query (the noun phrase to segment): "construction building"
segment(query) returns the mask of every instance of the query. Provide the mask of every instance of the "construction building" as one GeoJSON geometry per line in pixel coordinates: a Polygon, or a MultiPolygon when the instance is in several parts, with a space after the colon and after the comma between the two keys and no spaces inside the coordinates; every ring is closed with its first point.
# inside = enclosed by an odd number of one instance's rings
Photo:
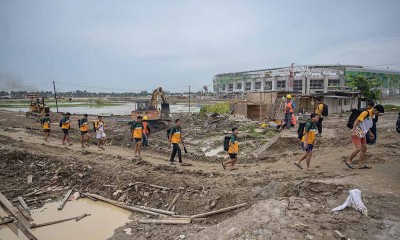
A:
{"type": "Polygon", "coordinates": [[[250,71],[218,74],[213,78],[213,85],[215,94],[219,96],[239,96],[243,97],[247,92],[282,91],[300,93],[307,96],[314,94],[327,93],[331,91],[347,91],[346,81],[353,75],[362,75],[368,77],[372,77],[377,79],[383,83],[383,91],[384,95],[396,96],[400,97],[399,89],[400,87],[400,72],[390,71],[385,70],[368,68],[358,65],[312,65],[294,66],[293,63],[291,67],[287,67],[266,69],[250,71]]]}
{"type": "Polygon", "coordinates": [[[329,108],[329,113],[341,113],[352,109],[358,106],[360,98],[358,92],[351,91],[346,85],[346,81],[350,80],[354,75],[358,76],[360,75],[370,78],[376,79],[382,83],[382,92],[383,96],[400,97],[400,72],[373,69],[355,65],[328,65],[294,66],[289,67],[269,69],[234,73],[219,74],[214,77],[214,90],[217,95],[230,97],[233,110],[232,114],[236,116],[246,117],[255,120],[261,120],[267,118],[278,118],[283,109],[284,99],[289,92],[293,96],[292,100],[296,103],[295,113],[302,114],[313,112],[315,108],[316,97],[322,97],[329,108]]]}

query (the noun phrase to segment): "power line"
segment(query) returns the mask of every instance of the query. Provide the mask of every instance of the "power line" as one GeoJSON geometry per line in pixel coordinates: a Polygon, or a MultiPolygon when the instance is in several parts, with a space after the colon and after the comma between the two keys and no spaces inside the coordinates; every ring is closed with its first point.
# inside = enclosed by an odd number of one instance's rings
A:
{"type": "Polygon", "coordinates": [[[108,90],[125,91],[123,92],[132,91],[143,91],[143,89],[124,89],[114,88],[102,87],[90,86],[74,84],[60,83],[62,82],[56,82],[56,83],[61,85],[72,86],[85,88],[100,89],[108,90]]]}
{"type": "Polygon", "coordinates": [[[53,83],[51,82],[42,82],[44,83],[40,83],[27,85],[16,87],[6,89],[2,89],[2,91],[10,91],[8,90],[13,91],[15,89],[19,89],[24,88],[36,86],[47,84],[53,83]]]}

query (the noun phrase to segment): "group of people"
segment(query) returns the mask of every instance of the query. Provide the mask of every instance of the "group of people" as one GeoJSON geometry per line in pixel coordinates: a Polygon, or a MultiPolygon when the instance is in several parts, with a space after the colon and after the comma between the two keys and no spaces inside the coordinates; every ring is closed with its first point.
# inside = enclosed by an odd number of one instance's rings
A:
{"type": "MultiPolygon", "coordinates": [[[[354,168],[352,160],[360,153],[359,164],[358,169],[367,169],[372,168],[364,163],[367,144],[374,144],[376,140],[376,124],[379,114],[384,112],[384,107],[381,105],[375,105],[374,102],[369,102],[366,109],[362,111],[354,122],[351,132],[351,139],[356,148],[345,162],[346,167],[353,169],[354,168]]],[[[317,136],[321,137],[322,131],[323,113],[326,106],[321,98],[317,98],[316,110],[310,114],[310,119],[305,123],[301,141],[301,147],[304,152],[300,159],[296,160],[294,163],[298,168],[303,169],[301,162],[306,159],[307,170],[310,170],[310,163],[314,147],[317,143],[317,136]]],[[[141,148],[148,145],[148,139],[150,135],[150,126],[147,116],[138,116],[136,120],[129,122],[131,132],[129,140],[134,141],[134,157],[141,160],[141,148]]],[[[179,162],[182,166],[182,152],[179,144],[184,144],[180,119],[176,119],[174,126],[167,130],[168,142],[168,147],[172,149],[170,160],[170,164],[174,165],[177,154],[179,162]]],[[[238,159],[239,147],[238,136],[238,127],[233,127],[231,136],[229,137],[228,159],[222,162],[223,169],[236,170],[235,165],[238,159]]],[[[93,126],[98,142],[98,148],[104,150],[104,145],[107,140],[104,128],[105,124],[102,116],[98,116],[97,121],[93,122],[93,126]]],[[[82,148],[89,145],[90,140],[88,115],[86,113],[83,118],[78,120],[78,124],[81,136],[81,142],[82,148]]],[[[285,123],[288,128],[292,127],[296,124],[291,124],[294,120],[293,112],[295,105],[289,94],[285,103],[285,123]]],[[[66,142],[70,145],[72,145],[69,140],[69,131],[71,127],[70,113],[66,113],[59,124],[64,134],[62,141],[63,146],[66,142]]],[[[48,113],[41,121],[42,126],[44,133],[44,140],[47,142],[50,134],[50,118],[48,113]]]]}
{"type": "MultiPolygon", "coordinates": [[[[105,130],[105,124],[102,116],[98,116],[98,120],[93,122],[93,128],[96,134],[96,138],[98,143],[98,148],[104,150],[104,146],[107,141],[105,130]]],[[[81,144],[82,148],[90,146],[90,141],[89,126],[88,115],[84,114],[83,118],[78,120],[78,125],[81,137],[81,144]]],[[[69,138],[69,132],[71,128],[71,122],[70,118],[71,114],[67,112],[64,117],[60,120],[59,125],[63,133],[62,142],[63,146],[67,143],[70,147],[72,144],[69,138]]],[[[47,143],[51,130],[51,123],[50,114],[47,113],[44,117],[40,120],[42,128],[44,132],[44,139],[47,143]]]]}
{"type": "MultiPolygon", "coordinates": [[[[367,144],[374,144],[376,141],[376,124],[379,114],[384,112],[384,107],[381,105],[375,105],[374,102],[369,102],[366,109],[362,111],[354,122],[351,132],[351,142],[355,145],[355,149],[351,154],[348,159],[344,161],[345,165],[350,169],[354,169],[353,159],[360,153],[358,164],[358,169],[368,169],[372,168],[364,163],[367,148],[367,144]]],[[[301,158],[293,163],[299,168],[302,169],[301,162],[306,159],[307,170],[310,170],[310,161],[312,156],[313,148],[317,143],[316,136],[321,136],[322,130],[322,113],[325,106],[322,99],[317,99],[318,103],[315,112],[310,114],[310,120],[307,121],[304,127],[304,133],[301,142],[304,153],[301,158]]]]}
{"type": "MultiPolygon", "coordinates": [[[[136,120],[129,122],[129,124],[131,127],[131,141],[134,141],[134,158],[141,159],[141,146],[147,146],[148,142],[148,138],[150,133],[150,126],[147,120],[148,120],[147,116],[142,117],[138,115],[136,120]]],[[[182,152],[180,146],[181,142],[183,145],[183,140],[181,124],[182,120],[176,118],[174,126],[167,130],[168,134],[168,147],[171,148],[172,146],[172,151],[170,159],[170,164],[173,165],[175,164],[175,156],[178,154],[179,164],[183,165],[182,156],[182,152]]]]}

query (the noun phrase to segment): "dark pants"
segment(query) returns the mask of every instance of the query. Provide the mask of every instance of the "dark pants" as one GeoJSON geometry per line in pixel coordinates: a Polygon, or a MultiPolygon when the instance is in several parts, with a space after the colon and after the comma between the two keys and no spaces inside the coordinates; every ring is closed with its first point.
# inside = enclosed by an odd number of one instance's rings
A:
{"type": "Polygon", "coordinates": [[[285,113],[285,117],[284,121],[286,125],[285,127],[289,128],[287,129],[291,128],[292,118],[292,113],[285,113]]]}
{"type": "Polygon", "coordinates": [[[181,150],[179,144],[175,143],[173,143],[173,148],[170,160],[172,162],[174,162],[174,160],[176,153],[178,153],[179,163],[182,163],[182,159],[181,150]]]}
{"type": "Polygon", "coordinates": [[[318,133],[321,134],[322,132],[322,125],[323,119],[324,118],[320,117],[317,123],[316,124],[316,125],[318,129],[318,133]]]}
{"type": "Polygon", "coordinates": [[[375,136],[375,139],[370,139],[370,135],[368,132],[366,135],[366,143],[369,144],[375,144],[377,139],[377,132],[376,125],[376,121],[373,121],[373,125],[371,129],[372,134],[375,136]]]}
{"type": "Polygon", "coordinates": [[[145,147],[143,146],[148,146],[148,137],[145,136],[145,134],[142,134],[142,146],[145,147]]]}

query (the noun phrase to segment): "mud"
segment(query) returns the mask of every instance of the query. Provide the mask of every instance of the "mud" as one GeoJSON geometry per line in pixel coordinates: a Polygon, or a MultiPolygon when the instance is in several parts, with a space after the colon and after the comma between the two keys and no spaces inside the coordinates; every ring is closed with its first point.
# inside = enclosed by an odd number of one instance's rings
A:
{"type": "MultiPolygon", "coordinates": [[[[339,230],[349,237],[359,239],[394,239],[399,238],[400,204],[397,200],[400,196],[399,175],[400,167],[398,134],[393,131],[396,115],[390,113],[380,118],[378,125],[378,144],[369,147],[366,163],[373,167],[369,170],[348,170],[342,162],[353,150],[349,137],[349,132],[345,125],[346,117],[333,116],[323,121],[326,129],[316,148],[311,163],[313,171],[300,170],[292,164],[301,155],[295,129],[278,133],[265,129],[260,133],[254,130],[255,122],[236,122],[223,116],[212,120],[191,115],[182,115],[189,153],[184,156],[184,161],[192,166],[168,165],[170,150],[166,147],[165,132],[154,133],[150,138],[150,147],[143,150],[143,160],[133,160],[133,151],[127,138],[128,127],[123,119],[108,119],[109,125],[106,131],[112,141],[105,151],[98,151],[96,145],[81,150],[76,129],[72,135],[73,146],[61,146],[60,134],[56,126],[52,126],[53,131],[49,142],[45,143],[40,137],[41,132],[31,128],[40,128],[34,120],[12,114],[0,112],[0,191],[11,201],[22,195],[33,210],[48,203],[60,201],[68,189],[72,188],[77,191],[95,193],[108,198],[122,201],[128,205],[137,205],[166,209],[178,191],[183,191],[182,197],[177,201],[175,212],[184,215],[197,214],[246,202],[248,207],[216,215],[189,225],[169,226],[140,224],[137,220],[148,216],[137,214],[132,215],[129,224],[121,223],[109,239],[178,239],[184,235],[186,239],[312,239],[334,239],[332,230],[339,230]],[[237,171],[223,171],[219,156],[206,157],[203,148],[215,149],[222,144],[223,137],[233,125],[241,129],[239,138],[241,150],[237,171]],[[330,210],[344,202],[351,188],[360,188],[370,214],[368,218],[350,208],[333,215],[330,210]],[[253,152],[272,138],[275,134],[281,134],[280,139],[272,145],[259,157],[252,156],[253,152]],[[166,191],[149,185],[154,184],[170,188],[166,191]],[[28,175],[34,176],[32,184],[27,184],[28,175]],[[132,235],[128,236],[123,230],[130,227],[132,235]]],[[[87,227],[92,231],[96,231],[96,227],[87,227]]]]}

